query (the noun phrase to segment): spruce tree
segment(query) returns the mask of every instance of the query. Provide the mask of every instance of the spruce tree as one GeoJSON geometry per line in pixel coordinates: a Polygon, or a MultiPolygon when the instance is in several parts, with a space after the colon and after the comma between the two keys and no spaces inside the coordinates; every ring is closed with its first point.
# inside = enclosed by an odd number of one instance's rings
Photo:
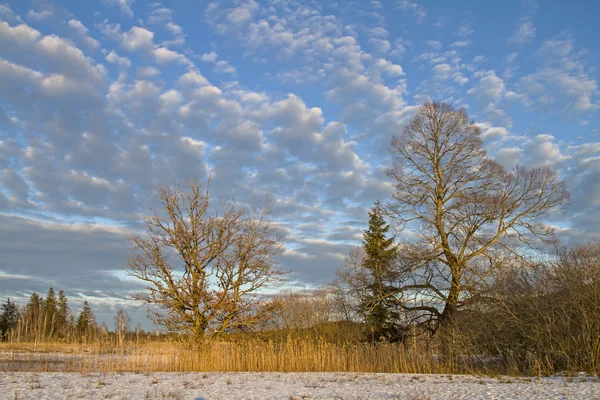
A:
{"type": "Polygon", "coordinates": [[[70,315],[67,298],[63,290],[60,290],[58,294],[57,316],[56,321],[56,329],[61,335],[65,336],[68,330],[69,318],[69,313],[70,315]]]}
{"type": "Polygon", "coordinates": [[[41,333],[41,329],[43,326],[43,318],[45,307],[45,303],[43,299],[37,293],[33,292],[25,309],[24,321],[25,329],[25,334],[31,337],[37,337],[41,333]]]}
{"type": "Polygon", "coordinates": [[[401,339],[401,330],[399,324],[400,315],[394,296],[393,277],[394,273],[393,268],[397,250],[393,238],[387,238],[389,227],[384,218],[381,203],[377,201],[369,214],[369,226],[363,236],[363,247],[365,254],[363,266],[368,275],[367,286],[360,304],[360,308],[367,324],[371,329],[375,340],[383,340],[396,341],[401,339]]]}
{"type": "Polygon", "coordinates": [[[46,337],[52,337],[54,333],[55,329],[55,320],[57,312],[57,302],[55,293],[52,287],[50,287],[46,298],[44,318],[44,332],[46,337]]]}
{"type": "Polygon", "coordinates": [[[84,334],[91,328],[95,328],[95,318],[91,309],[86,299],[84,303],[82,310],[77,320],[77,330],[80,334],[84,334]]]}
{"type": "Polygon", "coordinates": [[[10,299],[6,299],[8,300],[2,305],[2,311],[0,315],[0,340],[4,338],[7,333],[12,329],[16,327],[19,315],[18,316],[18,311],[15,303],[10,301],[10,299]]]}

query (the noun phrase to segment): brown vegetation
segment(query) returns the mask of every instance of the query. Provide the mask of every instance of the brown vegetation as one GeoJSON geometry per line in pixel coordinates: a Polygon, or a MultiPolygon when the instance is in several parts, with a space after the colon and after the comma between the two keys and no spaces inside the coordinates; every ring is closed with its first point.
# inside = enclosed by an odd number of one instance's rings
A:
{"type": "Polygon", "coordinates": [[[131,236],[136,253],[130,260],[126,268],[129,274],[147,284],[146,290],[137,295],[137,299],[159,308],[148,308],[149,314],[154,322],[172,331],[191,331],[199,341],[207,335],[218,336],[235,329],[249,329],[269,316],[276,307],[276,303],[265,301],[256,292],[281,279],[283,272],[274,267],[274,258],[282,249],[281,242],[273,228],[272,212],[267,201],[261,207],[256,203],[247,208],[230,201],[221,201],[222,212],[211,212],[211,197],[208,186],[203,190],[198,182],[192,181],[187,189],[179,186],[158,189],[158,198],[161,204],[161,210],[150,210],[150,214],[143,218],[147,229],[145,235],[136,234],[131,236]]]}

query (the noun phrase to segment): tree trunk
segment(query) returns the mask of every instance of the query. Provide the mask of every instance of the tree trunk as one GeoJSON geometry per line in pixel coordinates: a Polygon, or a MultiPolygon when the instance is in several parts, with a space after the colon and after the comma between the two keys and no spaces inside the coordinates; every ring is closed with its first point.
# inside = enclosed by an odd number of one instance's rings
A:
{"type": "Polygon", "coordinates": [[[452,325],[452,318],[457,310],[457,306],[461,289],[460,285],[461,277],[461,268],[457,267],[452,267],[452,277],[451,284],[446,303],[437,328],[438,332],[441,328],[440,336],[441,344],[441,353],[451,370],[454,368],[454,351],[452,325]]]}
{"type": "Polygon", "coordinates": [[[451,267],[451,271],[452,277],[450,289],[448,293],[447,300],[439,322],[440,325],[446,324],[451,319],[453,315],[456,311],[460,293],[461,289],[461,283],[460,285],[461,277],[461,268],[457,267],[451,267]]]}

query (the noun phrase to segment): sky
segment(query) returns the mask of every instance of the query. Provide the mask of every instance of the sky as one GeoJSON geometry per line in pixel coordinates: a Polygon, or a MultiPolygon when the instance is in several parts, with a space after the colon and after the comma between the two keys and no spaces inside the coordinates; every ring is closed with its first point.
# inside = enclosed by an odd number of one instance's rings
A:
{"type": "Polygon", "coordinates": [[[561,241],[575,243],[600,237],[600,99],[598,86],[600,2],[433,0],[360,1],[242,0],[212,2],[184,0],[156,2],[136,0],[11,0],[0,4],[0,299],[10,297],[23,305],[33,290],[44,295],[49,286],[66,291],[75,314],[87,298],[99,319],[111,325],[117,308],[124,308],[147,328],[142,307],[127,299],[141,284],[124,277],[123,267],[132,251],[126,235],[141,229],[138,216],[152,204],[156,186],[211,175],[211,193],[218,197],[232,197],[242,203],[271,194],[286,247],[278,262],[290,272],[290,286],[311,287],[329,283],[351,247],[360,243],[372,202],[388,197],[391,187],[385,172],[390,165],[389,142],[410,120],[416,109],[429,98],[464,108],[481,129],[486,151],[507,168],[551,165],[567,182],[572,202],[555,224],[561,241]]]}

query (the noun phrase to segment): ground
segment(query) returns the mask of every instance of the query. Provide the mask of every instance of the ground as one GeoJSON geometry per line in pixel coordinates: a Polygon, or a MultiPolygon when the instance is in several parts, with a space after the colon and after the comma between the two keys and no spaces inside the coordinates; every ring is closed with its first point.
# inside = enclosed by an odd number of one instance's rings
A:
{"type": "Polygon", "coordinates": [[[573,377],[526,378],[447,375],[379,374],[347,373],[64,373],[0,372],[0,399],[170,399],[289,399],[400,399],[417,400],[440,399],[600,399],[600,384],[597,378],[573,377]]]}

